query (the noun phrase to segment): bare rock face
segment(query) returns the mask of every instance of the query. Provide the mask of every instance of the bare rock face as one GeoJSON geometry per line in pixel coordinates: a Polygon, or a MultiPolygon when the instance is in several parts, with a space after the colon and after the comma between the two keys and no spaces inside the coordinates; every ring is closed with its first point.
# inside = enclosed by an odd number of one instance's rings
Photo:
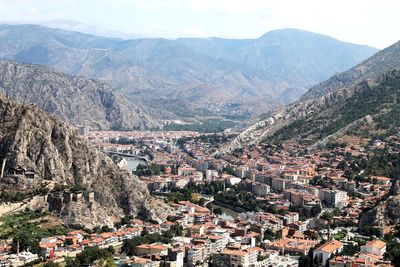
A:
{"type": "Polygon", "coordinates": [[[361,89],[364,85],[358,85],[348,88],[344,88],[338,91],[329,93],[319,98],[297,102],[291,105],[279,109],[274,112],[267,118],[251,126],[239,134],[231,143],[224,147],[224,152],[229,152],[244,145],[257,144],[263,141],[264,139],[272,136],[285,127],[302,120],[311,118],[323,115],[327,117],[332,116],[334,110],[333,109],[350,97],[357,91],[361,89]]]}
{"type": "Polygon", "coordinates": [[[395,225],[400,223],[400,195],[399,184],[400,180],[396,179],[391,189],[389,196],[385,199],[381,201],[372,209],[365,213],[363,213],[360,219],[360,226],[362,227],[367,225],[378,226],[384,225],[385,226],[391,225],[395,225]]]}
{"type": "Polygon", "coordinates": [[[63,74],[41,66],[29,64],[22,64],[14,62],[0,61],[0,92],[12,99],[21,103],[34,103],[45,111],[60,118],[65,121],[77,126],[84,126],[95,129],[141,129],[158,128],[162,127],[159,121],[142,108],[139,103],[135,100],[117,93],[115,89],[103,82],[95,80],[90,80],[80,76],[74,76],[63,74]]]}
{"type": "Polygon", "coordinates": [[[110,158],[90,145],[87,141],[81,139],[75,131],[70,129],[64,122],[48,115],[33,105],[19,105],[0,95],[0,161],[4,162],[1,175],[0,185],[9,189],[20,190],[31,190],[42,186],[43,182],[52,181],[73,186],[78,185],[94,193],[94,201],[83,200],[79,202],[71,202],[63,206],[60,214],[67,223],[81,224],[87,227],[108,224],[119,219],[125,215],[136,215],[156,219],[165,218],[169,213],[168,207],[152,198],[144,184],[136,177],[118,168],[110,158]],[[20,168],[34,173],[34,178],[21,177],[17,179],[6,178],[7,171],[20,168]]]}

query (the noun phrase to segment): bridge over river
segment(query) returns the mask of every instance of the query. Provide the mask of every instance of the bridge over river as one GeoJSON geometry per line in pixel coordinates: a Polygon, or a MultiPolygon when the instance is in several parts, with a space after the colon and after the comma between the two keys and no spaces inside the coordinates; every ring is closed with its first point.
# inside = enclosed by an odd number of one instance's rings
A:
{"type": "Polygon", "coordinates": [[[129,159],[134,159],[146,162],[150,162],[150,161],[147,157],[135,155],[127,153],[124,153],[112,151],[108,151],[107,153],[111,156],[113,155],[117,155],[122,157],[128,160],[129,159]]]}

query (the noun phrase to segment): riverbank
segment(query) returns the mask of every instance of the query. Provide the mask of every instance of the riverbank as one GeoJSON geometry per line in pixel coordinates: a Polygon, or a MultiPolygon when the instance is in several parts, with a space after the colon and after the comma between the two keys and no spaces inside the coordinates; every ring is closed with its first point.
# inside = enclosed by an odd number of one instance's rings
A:
{"type": "Polygon", "coordinates": [[[218,201],[214,201],[211,203],[212,209],[219,208],[222,210],[222,214],[220,215],[223,219],[232,221],[239,217],[239,214],[242,212],[246,212],[242,209],[233,207],[224,203],[218,201]]]}

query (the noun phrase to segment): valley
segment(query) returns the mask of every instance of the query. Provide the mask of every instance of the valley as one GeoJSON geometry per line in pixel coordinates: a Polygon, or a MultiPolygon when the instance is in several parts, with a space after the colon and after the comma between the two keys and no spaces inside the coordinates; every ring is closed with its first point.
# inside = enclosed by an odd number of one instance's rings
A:
{"type": "Polygon", "coordinates": [[[153,267],[272,267],[400,267],[400,41],[383,49],[341,41],[330,36],[292,28],[276,28],[254,38],[187,37],[126,39],[93,35],[85,24],[78,23],[68,27],[71,22],[61,20],[65,30],[43,26],[58,23],[13,23],[0,25],[0,266],[74,267],[81,266],[112,267],[118,266],[153,267]],[[84,26],[85,33],[67,29],[84,26]]]}
{"type": "MultiPolygon", "coordinates": [[[[226,118],[233,116],[251,116],[267,112],[280,105],[290,103],[298,99],[311,86],[340,71],[344,71],[375,53],[375,48],[347,43],[322,35],[294,29],[287,29],[272,31],[256,39],[184,38],[173,40],[158,38],[136,39],[127,40],[102,37],[33,25],[10,25],[2,24],[0,28],[0,58],[25,63],[39,64],[53,68],[60,72],[98,79],[112,86],[114,90],[136,99],[154,111],[147,110],[153,117],[172,119],[178,117],[185,120],[201,122],[199,115],[204,114],[226,118]],[[19,40],[19,36],[24,36],[24,41],[19,40]]],[[[154,125],[146,125],[150,128],[154,125]]]]}

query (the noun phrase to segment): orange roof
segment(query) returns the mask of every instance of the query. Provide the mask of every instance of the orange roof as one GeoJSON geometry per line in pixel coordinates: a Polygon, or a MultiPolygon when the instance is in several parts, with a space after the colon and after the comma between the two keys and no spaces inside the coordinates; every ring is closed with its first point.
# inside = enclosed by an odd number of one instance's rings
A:
{"type": "Polygon", "coordinates": [[[389,181],[392,179],[388,177],[378,176],[371,176],[371,178],[376,178],[378,180],[389,181]]]}
{"type": "Polygon", "coordinates": [[[221,254],[235,255],[238,256],[244,256],[248,254],[248,252],[239,250],[232,250],[227,249],[223,250],[221,254]]]}
{"type": "Polygon", "coordinates": [[[70,248],[80,248],[80,245],[78,244],[73,244],[68,246],[70,248]]]}
{"type": "Polygon", "coordinates": [[[133,218],[132,223],[139,225],[143,225],[143,221],[139,219],[134,219],[133,218]]]}
{"type": "Polygon", "coordinates": [[[382,258],[382,257],[377,255],[365,252],[361,253],[359,255],[360,258],[365,259],[363,258],[369,259],[373,259],[378,260],[382,258]]]}
{"type": "Polygon", "coordinates": [[[122,236],[125,234],[121,231],[118,231],[114,233],[116,236],[122,236]]]}
{"type": "Polygon", "coordinates": [[[208,237],[207,235],[208,239],[214,240],[218,240],[222,238],[221,236],[215,235],[208,235],[208,237]]]}
{"type": "Polygon", "coordinates": [[[103,242],[103,239],[101,238],[97,238],[90,240],[90,242],[95,243],[99,243],[103,242]]]}
{"type": "Polygon", "coordinates": [[[380,240],[376,239],[377,240],[373,240],[366,243],[366,246],[371,246],[381,249],[385,247],[386,245],[386,243],[380,240]]]}
{"type": "Polygon", "coordinates": [[[262,252],[265,250],[259,247],[250,247],[252,248],[248,248],[247,251],[252,252],[250,251],[255,251],[262,252]]]}
{"type": "Polygon", "coordinates": [[[143,264],[151,262],[151,261],[150,259],[142,258],[139,257],[132,260],[135,264],[136,263],[143,264]]]}
{"type": "Polygon", "coordinates": [[[277,240],[272,242],[268,245],[270,247],[282,249],[283,248],[293,249],[292,248],[303,250],[306,249],[309,249],[318,243],[317,241],[313,240],[301,240],[288,238],[284,238],[284,239],[277,240]]]}
{"type": "Polygon", "coordinates": [[[134,228],[131,227],[129,228],[127,228],[126,231],[130,232],[134,232],[141,231],[141,229],[136,227],[132,227],[134,228]]]}
{"type": "Polygon", "coordinates": [[[251,232],[247,234],[243,237],[245,238],[248,238],[260,236],[260,234],[255,232],[251,232]]]}
{"type": "Polygon", "coordinates": [[[40,248],[50,248],[55,247],[58,245],[54,242],[50,243],[44,243],[40,244],[40,248]]]}
{"type": "Polygon", "coordinates": [[[319,250],[330,254],[333,253],[339,249],[343,247],[343,243],[339,241],[335,240],[332,240],[322,245],[315,250],[315,251],[319,251],[319,250]]]}
{"type": "Polygon", "coordinates": [[[138,246],[137,247],[137,248],[150,249],[160,250],[164,250],[168,249],[168,246],[160,244],[143,244],[138,246]]]}
{"type": "Polygon", "coordinates": [[[110,232],[106,232],[101,234],[100,233],[101,238],[105,239],[108,238],[112,237],[114,234],[115,233],[110,232]]]}
{"type": "Polygon", "coordinates": [[[69,231],[68,235],[75,235],[79,234],[83,235],[86,233],[84,231],[80,230],[75,230],[70,232],[69,231]]]}

